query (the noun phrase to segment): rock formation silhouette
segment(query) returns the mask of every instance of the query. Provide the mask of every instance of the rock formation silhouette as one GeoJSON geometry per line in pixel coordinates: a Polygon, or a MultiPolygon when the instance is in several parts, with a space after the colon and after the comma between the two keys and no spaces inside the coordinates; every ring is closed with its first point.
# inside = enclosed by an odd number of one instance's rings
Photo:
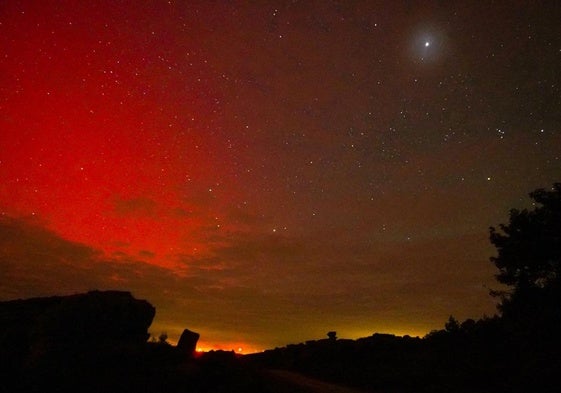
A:
{"type": "Polygon", "coordinates": [[[0,302],[0,359],[6,360],[5,364],[11,364],[19,367],[39,361],[45,357],[58,357],[96,352],[102,349],[129,348],[142,346],[149,336],[147,331],[155,315],[155,308],[146,301],[135,299],[130,292],[114,291],[93,291],[82,294],[0,302]]]}
{"type": "Polygon", "coordinates": [[[196,349],[196,345],[200,337],[199,333],[194,332],[189,330],[190,329],[185,329],[181,335],[177,345],[177,348],[180,353],[188,357],[192,357],[194,354],[196,349]]]}

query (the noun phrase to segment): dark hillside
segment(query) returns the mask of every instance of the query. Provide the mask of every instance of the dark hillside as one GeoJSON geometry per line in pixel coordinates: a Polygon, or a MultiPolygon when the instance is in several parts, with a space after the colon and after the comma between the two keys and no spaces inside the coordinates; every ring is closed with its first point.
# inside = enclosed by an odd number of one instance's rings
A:
{"type": "Polygon", "coordinates": [[[424,338],[400,337],[384,334],[377,334],[357,340],[318,340],[271,350],[248,357],[254,362],[269,368],[289,370],[331,382],[373,391],[398,392],[479,392],[483,391],[500,392],[525,392],[529,391],[556,392],[558,387],[557,379],[561,369],[560,351],[561,347],[559,338],[545,342],[539,334],[521,337],[506,320],[495,317],[477,321],[467,320],[455,329],[447,329],[433,332],[424,338]]]}

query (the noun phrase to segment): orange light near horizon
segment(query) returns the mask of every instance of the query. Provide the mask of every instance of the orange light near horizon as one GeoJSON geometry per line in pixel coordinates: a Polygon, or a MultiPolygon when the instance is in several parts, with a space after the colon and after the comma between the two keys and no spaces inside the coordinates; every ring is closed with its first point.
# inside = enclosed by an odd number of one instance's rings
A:
{"type": "Polygon", "coordinates": [[[202,346],[197,346],[196,351],[198,353],[202,353],[212,351],[220,351],[233,352],[237,354],[247,354],[259,352],[263,350],[251,346],[239,343],[218,343],[212,344],[202,343],[202,346]]]}

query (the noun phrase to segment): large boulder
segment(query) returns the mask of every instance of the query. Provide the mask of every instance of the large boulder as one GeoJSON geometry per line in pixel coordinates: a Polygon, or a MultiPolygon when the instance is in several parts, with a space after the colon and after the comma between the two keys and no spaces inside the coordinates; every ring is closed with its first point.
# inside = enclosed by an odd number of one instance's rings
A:
{"type": "Polygon", "coordinates": [[[194,354],[196,349],[196,345],[200,337],[199,333],[194,332],[189,330],[190,329],[185,329],[181,335],[177,345],[177,348],[180,353],[188,357],[192,357],[194,354]]]}
{"type": "Polygon", "coordinates": [[[0,357],[26,363],[51,354],[63,355],[68,354],[73,356],[77,353],[97,351],[122,346],[134,347],[144,344],[149,336],[147,331],[155,315],[155,308],[144,300],[135,299],[129,292],[115,291],[92,291],[85,294],[0,302],[0,357]]]}

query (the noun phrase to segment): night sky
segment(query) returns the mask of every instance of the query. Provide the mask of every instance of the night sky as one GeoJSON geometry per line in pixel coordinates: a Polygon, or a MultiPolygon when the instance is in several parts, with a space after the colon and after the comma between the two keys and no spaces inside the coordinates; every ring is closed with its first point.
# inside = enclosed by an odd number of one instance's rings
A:
{"type": "Polygon", "coordinates": [[[327,331],[336,330],[339,337],[356,338],[379,332],[420,335],[441,327],[451,313],[459,320],[495,314],[495,300],[487,293],[496,286],[488,227],[507,221],[509,208],[531,207],[528,192],[561,180],[561,3],[540,2],[415,1],[25,1],[9,0],[0,5],[0,300],[81,292],[93,289],[123,289],[148,300],[158,309],[151,333],[167,332],[173,342],[185,327],[201,333],[200,347],[252,351],[324,337],[327,331]]]}

